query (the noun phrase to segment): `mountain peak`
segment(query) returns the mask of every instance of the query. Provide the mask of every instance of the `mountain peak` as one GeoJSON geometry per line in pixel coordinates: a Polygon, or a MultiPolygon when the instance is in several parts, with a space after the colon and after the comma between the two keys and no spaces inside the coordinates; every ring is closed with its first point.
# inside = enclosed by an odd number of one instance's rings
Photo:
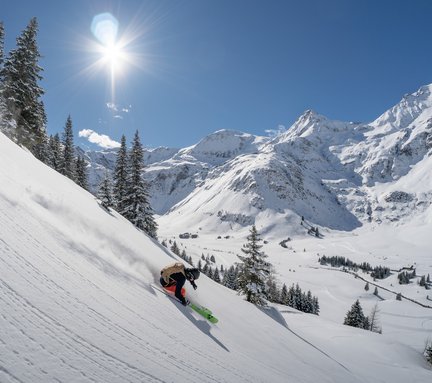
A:
{"type": "Polygon", "coordinates": [[[400,102],[385,112],[370,124],[374,129],[374,134],[381,134],[403,129],[407,127],[424,112],[423,111],[432,107],[432,84],[421,86],[416,92],[404,95],[404,96],[400,102]]]}

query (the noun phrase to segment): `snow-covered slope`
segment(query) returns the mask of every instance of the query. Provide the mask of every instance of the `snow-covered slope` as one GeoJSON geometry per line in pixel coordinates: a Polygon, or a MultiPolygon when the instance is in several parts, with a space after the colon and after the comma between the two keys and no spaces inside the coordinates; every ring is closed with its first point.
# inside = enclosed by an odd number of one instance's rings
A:
{"type": "Polygon", "coordinates": [[[101,208],[95,198],[64,177],[45,166],[0,134],[0,382],[9,382],[317,382],[384,382],[427,381],[430,375],[417,352],[401,343],[395,344],[394,339],[339,325],[289,309],[283,314],[275,308],[260,310],[244,301],[234,293],[204,277],[199,279],[199,289],[188,293],[192,300],[209,306],[220,319],[219,325],[213,326],[159,291],[156,286],[159,268],[175,259],[172,254],[136,229],[115,212],[108,212],[101,208]],[[356,348],[350,346],[355,338],[356,348]]]}

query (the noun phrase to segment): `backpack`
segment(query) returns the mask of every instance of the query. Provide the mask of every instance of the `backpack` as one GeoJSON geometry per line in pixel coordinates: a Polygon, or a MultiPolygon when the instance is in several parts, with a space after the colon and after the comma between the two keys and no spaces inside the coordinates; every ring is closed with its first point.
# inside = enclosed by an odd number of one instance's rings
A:
{"type": "Polygon", "coordinates": [[[185,272],[185,268],[184,264],[180,262],[176,262],[176,263],[168,265],[161,270],[161,276],[167,284],[168,282],[169,284],[169,279],[172,274],[179,273],[179,272],[183,273],[186,278],[185,272]]]}

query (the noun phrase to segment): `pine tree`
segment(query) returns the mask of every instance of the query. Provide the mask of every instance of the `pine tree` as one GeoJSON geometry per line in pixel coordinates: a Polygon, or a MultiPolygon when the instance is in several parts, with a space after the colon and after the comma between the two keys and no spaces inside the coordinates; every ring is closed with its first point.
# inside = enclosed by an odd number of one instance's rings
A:
{"type": "Polygon", "coordinates": [[[175,254],[179,256],[180,254],[180,249],[179,249],[177,244],[176,241],[174,241],[171,247],[171,251],[175,254]]]}
{"type": "Polygon", "coordinates": [[[76,160],[76,166],[75,164],[76,172],[76,183],[83,188],[83,189],[88,190],[88,179],[87,164],[84,158],[80,156],[78,156],[76,160]]]}
{"type": "Polygon", "coordinates": [[[202,271],[202,265],[201,258],[198,262],[198,263],[197,267],[199,271],[202,271]]]}
{"type": "Polygon", "coordinates": [[[185,260],[189,259],[188,258],[185,250],[183,249],[181,252],[180,257],[185,260]]]}
{"type": "Polygon", "coordinates": [[[75,152],[73,135],[72,120],[70,114],[66,121],[63,134],[62,140],[63,148],[63,152],[60,170],[62,174],[75,181],[75,152]]]}
{"type": "Polygon", "coordinates": [[[4,25],[2,21],[0,21],[0,71],[1,71],[3,67],[4,57],[4,39],[5,35],[4,30],[4,25]]]}
{"type": "Polygon", "coordinates": [[[4,74],[3,70],[4,56],[4,27],[3,22],[0,22],[0,131],[4,132],[7,136],[12,138],[14,134],[12,133],[15,131],[15,127],[12,122],[10,114],[8,112],[4,95],[4,74]]]}
{"type": "Polygon", "coordinates": [[[282,288],[281,290],[280,299],[280,303],[284,305],[288,305],[288,290],[286,284],[284,283],[282,288]]]}
{"type": "Polygon", "coordinates": [[[234,266],[230,266],[230,268],[229,269],[225,271],[222,283],[224,286],[233,290],[236,290],[236,272],[234,266]]]}
{"type": "Polygon", "coordinates": [[[426,277],[423,275],[420,280],[419,283],[420,286],[424,287],[426,284],[426,277]]]}
{"type": "Polygon", "coordinates": [[[59,172],[60,172],[62,164],[62,147],[59,135],[57,132],[54,136],[51,135],[49,140],[50,156],[50,166],[55,170],[59,172]]]}
{"type": "Polygon", "coordinates": [[[369,282],[367,282],[364,288],[366,290],[364,291],[369,291],[369,282]]]}
{"type": "Polygon", "coordinates": [[[265,261],[267,257],[264,252],[259,250],[263,247],[259,243],[261,240],[254,224],[247,239],[248,241],[241,250],[246,256],[238,256],[242,262],[237,281],[239,286],[239,293],[245,295],[246,295],[246,301],[262,306],[266,305],[265,299],[266,289],[266,281],[270,273],[270,264],[265,261]]]}
{"type": "Polygon", "coordinates": [[[314,309],[313,314],[319,315],[320,309],[319,302],[317,297],[313,297],[313,305],[314,309]]]}
{"type": "Polygon", "coordinates": [[[429,274],[428,274],[426,282],[429,283],[431,283],[430,276],[429,274]]]}
{"type": "Polygon", "coordinates": [[[218,270],[216,267],[213,273],[213,280],[218,283],[221,283],[220,275],[218,270]]]}
{"type": "Polygon", "coordinates": [[[378,289],[379,288],[375,287],[373,295],[374,294],[376,296],[378,296],[378,289]]]}
{"type": "Polygon", "coordinates": [[[106,173],[104,178],[100,184],[99,187],[98,193],[98,197],[101,201],[101,205],[106,209],[109,210],[110,207],[113,207],[113,200],[112,196],[111,183],[109,178],[108,173],[106,173]]]}
{"type": "Polygon", "coordinates": [[[280,292],[277,286],[276,280],[273,274],[271,273],[270,273],[266,281],[267,288],[266,295],[267,300],[271,302],[279,302],[280,298],[280,292]]]}
{"type": "Polygon", "coordinates": [[[7,112],[7,120],[16,120],[16,127],[11,138],[30,149],[34,154],[38,152],[37,147],[46,141],[46,116],[41,98],[44,92],[39,82],[42,78],[40,73],[43,69],[37,64],[41,56],[38,48],[36,39],[38,30],[38,23],[36,18],[32,18],[26,28],[16,40],[16,49],[11,51],[6,59],[0,73],[0,78],[3,86],[2,92],[7,112]]]}
{"type": "Polygon", "coordinates": [[[401,293],[398,293],[396,296],[396,300],[401,301],[402,299],[402,297],[401,293]]]}
{"type": "Polygon", "coordinates": [[[208,275],[209,268],[208,263],[205,263],[204,267],[202,268],[202,272],[206,275],[208,275]]]}
{"type": "Polygon", "coordinates": [[[346,325],[354,327],[363,328],[364,328],[365,321],[365,317],[361,306],[359,300],[356,300],[356,301],[352,306],[350,310],[347,313],[343,324],[346,325]]]}
{"type": "Polygon", "coordinates": [[[128,161],[128,173],[126,194],[122,201],[123,209],[119,212],[137,227],[145,232],[151,237],[157,239],[157,224],[154,219],[153,212],[149,202],[148,186],[142,177],[143,161],[144,152],[139,137],[138,131],[136,131],[128,161]]]}
{"type": "Polygon", "coordinates": [[[366,330],[371,330],[369,317],[365,316],[363,324],[363,327],[362,328],[366,330]]]}
{"type": "Polygon", "coordinates": [[[210,266],[208,267],[207,276],[211,279],[213,279],[214,272],[212,267],[210,266]]]}
{"type": "Polygon", "coordinates": [[[127,158],[126,137],[122,134],[121,141],[121,145],[117,153],[116,162],[115,166],[113,180],[114,178],[114,197],[115,205],[118,211],[120,212],[124,209],[123,202],[126,196],[127,188],[127,158]]]}
{"type": "Polygon", "coordinates": [[[429,343],[426,347],[425,352],[425,356],[427,361],[432,365],[432,343],[429,343]]]}

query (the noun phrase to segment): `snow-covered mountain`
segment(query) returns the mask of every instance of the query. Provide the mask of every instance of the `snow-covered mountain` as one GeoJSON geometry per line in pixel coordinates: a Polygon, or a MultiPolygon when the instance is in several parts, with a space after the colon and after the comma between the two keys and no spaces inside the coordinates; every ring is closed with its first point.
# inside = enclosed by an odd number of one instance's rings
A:
{"type": "MultiPolygon", "coordinates": [[[[416,174],[422,171],[426,174],[431,171],[429,158],[432,148],[432,85],[428,85],[405,97],[398,104],[370,123],[358,123],[333,121],[312,111],[307,111],[285,132],[271,139],[234,131],[221,130],[205,137],[198,144],[180,150],[161,148],[146,151],[146,178],[151,186],[152,205],[164,225],[179,219],[191,230],[236,230],[255,223],[262,231],[284,236],[289,226],[292,234],[306,232],[299,226],[300,216],[320,228],[349,231],[366,223],[406,221],[428,209],[432,201],[432,189],[427,182],[418,187],[416,174]]],[[[106,169],[112,170],[115,159],[115,151],[88,154],[93,191],[106,169]]]]}
{"type": "MultiPolygon", "coordinates": [[[[220,319],[216,327],[162,293],[157,286],[160,268],[178,258],[138,230],[116,212],[103,209],[95,198],[68,179],[43,164],[0,133],[0,382],[7,382],[253,382],[344,383],[407,382],[424,382],[430,379],[430,371],[421,354],[424,340],[431,329],[430,310],[407,301],[398,302],[391,293],[381,293],[387,299],[382,304],[383,335],[341,325],[343,314],[362,290],[364,284],[344,273],[308,267],[316,264],[315,248],[288,256],[280,246],[269,244],[273,262],[278,262],[282,278],[292,274],[299,279],[306,278],[320,298],[322,316],[301,313],[288,307],[275,305],[261,310],[246,302],[234,292],[212,281],[203,274],[198,281],[198,291],[188,290],[188,297],[195,302],[209,306],[220,319]]],[[[427,270],[426,259],[421,256],[428,246],[417,244],[409,255],[418,261],[421,271],[427,270]]],[[[339,243],[341,249],[353,247],[353,254],[362,255],[363,242],[357,244],[344,236],[339,243]]],[[[365,305],[373,304],[379,298],[371,294],[362,296],[365,305]]],[[[247,163],[257,154],[249,153],[232,159],[247,163]]],[[[295,246],[316,247],[316,240],[309,243],[299,242],[295,246]]],[[[208,179],[216,183],[216,168],[212,168],[208,179]]],[[[331,252],[337,238],[332,243],[319,243],[331,252]]],[[[208,246],[212,242],[207,239],[199,246],[208,246]]],[[[233,196],[243,195],[232,188],[233,196]]],[[[376,238],[372,243],[379,248],[376,238]]]]}

